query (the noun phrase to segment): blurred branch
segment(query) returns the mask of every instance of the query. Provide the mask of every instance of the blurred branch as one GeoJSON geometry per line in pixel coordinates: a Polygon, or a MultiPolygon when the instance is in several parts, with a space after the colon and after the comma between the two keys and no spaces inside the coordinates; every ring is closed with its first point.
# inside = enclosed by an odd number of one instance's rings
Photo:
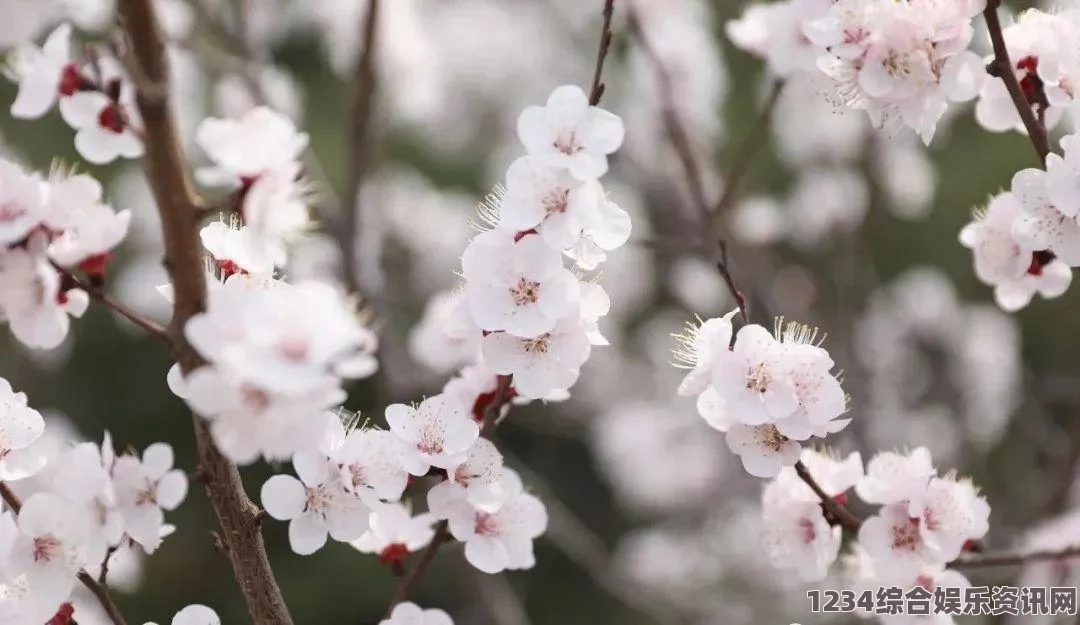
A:
{"type": "MultiPolygon", "coordinates": [[[[121,0],[118,5],[121,26],[130,40],[131,62],[155,89],[150,92],[137,90],[136,100],[145,129],[145,170],[161,219],[165,249],[165,262],[174,290],[173,317],[168,328],[175,358],[185,374],[204,364],[204,360],[186,340],[183,329],[189,319],[205,310],[207,294],[206,276],[198,236],[201,212],[199,199],[193,190],[170,99],[170,70],[165,36],[157,16],[153,0],[121,0]]],[[[199,470],[205,478],[206,491],[223,530],[221,534],[236,577],[254,622],[259,625],[292,625],[292,621],[267,557],[254,505],[244,491],[238,469],[214,446],[207,422],[193,414],[199,470]]]]}
{"type": "MultiPolygon", "coordinates": [[[[77,574],[78,579],[94,596],[114,625],[126,625],[125,619],[112,599],[107,587],[104,582],[105,577],[103,573],[100,581],[96,580],[83,569],[80,569],[77,574]]],[[[6,482],[0,482],[0,496],[7,505],[17,514],[21,510],[22,504],[19,498],[10,488],[6,482]]],[[[109,555],[113,553],[114,549],[110,548],[102,565],[102,571],[105,571],[109,555]]]]}
{"type": "Polygon", "coordinates": [[[703,223],[707,223],[710,210],[704,189],[701,170],[696,158],[690,138],[677,113],[673,93],[672,79],[670,74],[656,50],[651,44],[643,29],[637,11],[631,3],[627,10],[629,27],[632,34],[639,42],[645,55],[653,66],[658,85],[662,120],[669,142],[677,157],[693,203],[699,214],[699,218],[703,223]]]}
{"type": "Polygon", "coordinates": [[[733,152],[734,162],[730,164],[723,181],[723,192],[712,211],[712,220],[719,220],[728,212],[736,200],[740,183],[745,176],[754,157],[758,151],[766,142],[765,134],[768,129],[772,116],[783,90],[784,84],[783,80],[775,80],[749,131],[733,152]]]}
{"type": "MultiPolygon", "coordinates": [[[[661,625],[672,625],[680,620],[664,607],[656,604],[614,571],[610,555],[603,539],[590,529],[559,497],[540,475],[508,452],[503,452],[506,460],[514,460],[513,465],[530,487],[545,503],[549,519],[548,528],[545,537],[568,558],[579,566],[593,581],[600,588],[629,609],[648,616],[661,625]]],[[[679,606],[668,606],[675,609],[679,606]]]]}
{"type": "Polygon", "coordinates": [[[86,292],[91,297],[144,330],[151,337],[168,345],[172,344],[165,328],[156,322],[128,308],[104,291],[101,286],[81,280],[72,272],[54,263],[53,266],[62,274],[63,278],[86,292]]]}
{"type": "Polygon", "coordinates": [[[1051,550],[1039,550],[1027,552],[975,555],[965,555],[949,564],[950,568],[963,569],[985,567],[1014,566],[1043,561],[1057,561],[1080,556],[1080,545],[1051,550]]]}
{"type": "Polygon", "coordinates": [[[987,0],[984,16],[991,40],[995,59],[987,71],[993,76],[1000,78],[1004,83],[1022,121],[1040,161],[1040,166],[1045,166],[1046,157],[1050,152],[1048,136],[1045,126],[1037,119],[1016,77],[1013,64],[1010,60],[999,17],[997,11],[1001,4],[1001,0],[987,0]]]}
{"type": "Polygon", "coordinates": [[[492,621],[496,625],[531,625],[530,621],[521,600],[505,576],[499,575],[490,575],[482,572],[466,563],[462,563],[467,575],[471,576],[474,588],[480,603],[490,616],[492,621]]]}
{"type": "MultiPolygon", "coordinates": [[[[360,290],[356,266],[356,239],[363,225],[363,208],[359,201],[359,194],[363,179],[368,170],[373,152],[370,134],[378,79],[375,64],[379,33],[378,25],[381,0],[368,0],[368,9],[362,24],[362,45],[357,61],[355,92],[351,112],[351,132],[347,163],[347,184],[342,203],[344,231],[339,238],[343,260],[343,274],[346,286],[352,291],[360,290]]],[[[376,311],[382,314],[386,311],[376,311]]]]}

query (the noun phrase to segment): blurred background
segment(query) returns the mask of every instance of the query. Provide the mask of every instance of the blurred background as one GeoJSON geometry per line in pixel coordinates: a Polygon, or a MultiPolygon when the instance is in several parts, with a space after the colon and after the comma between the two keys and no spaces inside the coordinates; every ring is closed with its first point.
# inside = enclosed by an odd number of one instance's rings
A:
{"type": "MultiPolygon", "coordinates": [[[[676,398],[671,336],[695,316],[718,316],[734,307],[712,265],[699,254],[697,213],[663,123],[664,94],[655,61],[664,63],[672,108],[686,127],[707,198],[720,197],[725,173],[748,153],[740,147],[772,85],[762,62],[729,43],[723,27],[748,5],[734,0],[636,0],[635,11],[652,55],[626,25],[628,0],[616,0],[615,41],[604,74],[607,88],[602,105],[625,119],[628,137],[604,183],[635,221],[631,242],[608,257],[602,281],[613,303],[601,326],[613,345],[595,350],[568,402],[517,406],[496,435],[508,461],[547,505],[552,519],[534,570],[487,577],[466,564],[458,548],[443,549],[413,599],[424,607],[444,607],[459,624],[712,624],[826,622],[808,611],[807,586],[770,568],[756,539],[761,482],[746,475],[722,438],[697,416],[692,399],[676,398]]],[[[954,106],[929,149],[907,132],[888,138],[872,131],[864,114],[839,112],[819,98],[807,79],[786,83],[734,201],[719,218],[735,278],[751,297],[753,315],[779,314],[820,327],[851,395],[852,426],[826,442],[842,454],[926,445],[940,468],[972,475],[992,504],[990,548],[1080,542],[1075,468],[1080,455],[1079,289],[1009,316],[997,309],[956,237],[975,207],[1008,184],[1015,171],[1036,164],[1025,136],[991,134],[976,126],[969,106],[954,106]]],[[[521,152],[513,126],[523,106],[542,103],[554,86],[590,82],[600,30],[602,0],[384,0],[371,161],[355,204],[361,227],[354,237],[337,226],[348,209],[350,108],[366,0],[172,0],[160,3],[172,39],[177,102],[193,166],[202,162],[191,131],[207,115],[236,115],[262,100],[294,118],[312,137],[308,174],[322,191],[315,210],[329,225],[297,243],[287,276],[334,279],[342,275],[342,245],[356,249],[355,282],[379,316],[384,342],[382,375],[352,387],[347,407],[379,421],[384,405],[436,393],[461,364],[440,357],[421,336],[435,322],[424,314],[430,298],[453,288],[475,208],[521,152]]],[[[0,374],[47,416],[51,436],[97,440],[108,429],[120,448],[170,441],[182,468],[194,470],[191,417],[165,385],[168,355],[134,327],[94,304],[59,350],[29,353],[0,332],[0,374]]],[[[151,560],[129,553],[110,575],[128,622],[165,621],[188,602],[213,606],[226,624],[250,622],[227,562],[211,545],[216,523],[201,489],[193,488],[185,504],[168,518],[179,527],[151,560]]],[[[312,557],[297,557],[288,548],[284,524],[270,522],[265,530],[272,563],[297,624],[378,623],[392,590],[392,574],[375,559],[334,541],[312,557]]],[[[117,298],[164,322],[170,310],[154,287],[165,282],[156,212],[136,161],[103,168],[84,167],[106,182],[114,205],[134,212],[134,228],[112,269],[108,287],[117,298]]],[[[3,151],[44,170],[56,158],[79,164],[70,131],[55,113],[38,122],[0,118],[3,151]]],[[[40,36],[64,18],[74,22],[85,42],[107,38],[114,18],[109,0],[20,0],[12,11],[42,10],[40,36]]],[[[975,583],[1077,584],[1077,566],[1059,564],[974,571],[975,583]]],[[[243,470],[249,493],[256,494],[271,470],[260,464],[243,470]]],[[[0,103],[12,102],[16,89],[4,83],[0,103]]]]}

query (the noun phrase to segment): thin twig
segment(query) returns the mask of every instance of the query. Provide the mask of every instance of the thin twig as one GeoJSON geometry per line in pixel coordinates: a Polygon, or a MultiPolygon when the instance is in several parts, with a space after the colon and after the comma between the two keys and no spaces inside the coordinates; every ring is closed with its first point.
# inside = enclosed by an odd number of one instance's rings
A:
{"type": "Polygon", "coordinates": [[[719,273],[727,288],[737,304],[743,324],[748,325],[750,321],[746,298],[742,291],[739,289],[731,273],[729,264],[727,243],[722,240],[718,242],[720,257],[716,264],[719,273]]]}
{"type": "Polygon", "coordinates": [[[407,600],[415,586],[425,574],[433,560],[439,548],[452,538],[448,528],[448,522],[444,520],[436,524],[435,533],[431,541],[422,553],[420,558],[409,574],[399,582],[386,610],[386,619],[390,616],[394,608],[400,603],[407,600]]]}
{"type": "Polygon", "coordinates": [[[735,201],[740,184],[748,171],[754,156],[765,143],[765,134],[769,126],[773,113],[781,95],[785,83],[778,79],[772,86],[769,93],[749,131],[738,145],[732,155],[735,160],[729,166],[723,180],[723,192],[712,211],[714,220],[722,219],[735,201]]]}
{"type": "Polygon", "coordinates": [[[1039,158],[1041,165],[1045,166],[1046,158],[1050,151],[1049,142],[1046,129],[1036,117],[1016,77],[1014,67],[1010,59],[1001,24],[997,12],[1002,0],[988,0],[984,12],[984,16],[993,47],[996,67],[992,74],[1000,78],[1004,83],[1008,92],[1027,131],[1033,146],[1039,158]]]}
{"type": "MultiPolygon", "coordinates": [[[[359,204],[358,197],[363,180],[368,170],[374,152],[371,137],[371,129],[378,78],[375,66],[379,34],[378,26],[381,0],[369,0],[367,13],[362,25],[363,44],[357,60],[355,93],[351,113],[351,132],[347,164],[347,183],[342,203],[344,212],[344,230],[338,238],[343,258],[343,274],[345,283],[350,291],[359,290],[359,280],[356,268],[356,239],[363,225],[362,208],[359,204]]],[[[387,311],[376,311],[383,314],[387,311]]]]}
{"type": "Polygon", "coordinates": [[[1068,547],[1050,550],[1039,550],[1026,552],[973,555],[964,555],[949,564],[949,567],[961,569],[972,568],[1022,565],[1033,562],[1044,561],[1056,561],[1080,556],[1080,544],[1068,547]]]}
{"type": "Polygon", "coordinates": [[[794,467],[798,476],[808,485],[819,498],[824,509],[843,527],[853,533],[857,533],[862,525],[862,521],[845,507],[824,491],[812,476],[803,462],[799,460],[794,467]]]}
{"type": "Polygon", "coordinates": [[[82,280],[69,270],[54,264],[55,268],[62,273],[64,277],[79,288],[87,292],[90,297],[100,302],[118,314],[127,319],[145,331],[153,338],[171,346],[170,338],[165,328],[156,322],[128,308],[105,292],[103,288],[89,283],[82,280]]]}
{"type": "Polygon", "coordinates": [[[627,20],[632,34],[639,42],[643,51],[653,66],[656,76],[661,104],[661,113],[665,131],[682,169],[691,198],[702,222],[707,222],[710,209],[705,193],[701,168],[697,161],[690,137],[678,115],[674,99],[672,79],[670,74],[656,50],[646,36],[636,10],[630,5],[627,10],[627,20]]]}
{"type": "Polygon", "coordinates": [[[109,563],[111,558],[117,551],[118,547],[114,546],[109,546],[101,563],[97,582],[104,587],[107,587],[107,581],[109,570],[109,563]]]}
{"type": "Polygon", "coordinates": [[[511,398],[511,391],[513,380],[513,376],[503,376],[499,375],[497,379],[497,385],[494,396],[484,410],[480,432],[480,436],[486,438],[490,437],[494,429],[498,425],[500,415],[504,406],[508,404],[511,398]]]}
{"type": "Polygon", "coordinates": [[[602,75],[604,63],[610,48],[613,36],[613,32],[611,27],[614,10],[614,0],[606,0],[603,9],[603,24],[598,52],[589,99],[590,105],[594,106],[598,105],[604,93],[606,86],[602,81],[602,75]]]}
{"type": "MultiPolygon", "coordinates": [[[[126,621],[116,605],[113,601],[105,584],[96,580],[84,570],[80,569],[77,575],[78,580],[93,594],[114,625],[126,625],[126,621]]],[[[0,496],[4,501],[16,514],[21,510],[22,504],[19,498],[10,488],[6,482],[0,482],[0,496]]],[[[113,553],[110,548],[109,554],[113,553]]]]}
{"type": "Polygon", "coordinates": [[[603,538],[598,535],[580,518],[569,507],[535,470],[508,451],[503,454],[508,464],[512,464],[530,486],[531,490],[544,501],[549,517],[548,527],[544,538],[580,567],[594,582],[597,586],[627,608],[649,617],[659,625],[674,625],[683,621],[682,606],[674,604],[667,605],[657,597],[649,594],[621,575],[614,567],[612,557],[603,538]]]}
{"type": "MultiPolygon", "coordinates": [[[[135,93],[145,132],[145,170],[161,219],[165,253],[165,262],[173,287],[173,317],[168,329],[174,355],[184,375],[205,363],[204,359],[186,340],[184,328],[189,319],[205,310],[207,294],[206,274],[198,236],[201,203],[193,188],[169,95],[170,71],[166,39],[153,0],[119,0],[118,9],[121,24],[130,42],[132,60],[151,83],[161,86],[166,93],[135,93]]],[[[237,468],[215,446],[207,422],[193,414],[199,470],[206,478],[205,490],[222,528],[221,534],[232,567],[253,621],[259,625],[292,625],[292,620],[267,557],[260,526],[256,519],[257,508],[246,494],[237,468]]]]}

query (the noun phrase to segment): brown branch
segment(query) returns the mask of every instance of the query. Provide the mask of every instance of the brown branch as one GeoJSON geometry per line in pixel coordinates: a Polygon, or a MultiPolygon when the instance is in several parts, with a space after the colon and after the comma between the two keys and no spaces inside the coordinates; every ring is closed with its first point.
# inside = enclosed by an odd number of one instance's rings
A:
{"type": "Polygon", "coordinates": [[[107,581],[109,570],[109,563],[111,558],[117,551],[118,547],[114,546],[109,546],[101,563],[97,582],[104,587],[107,587],[107,581]]]}
{"type": "Polygon", "coordinates": [[[827,493],[821,487],[812,476],[803,462],[799,460],[794,467],[798,476],[810,487],[820,500],[825,511],[843,527],[853,533],[857,533],[861,527],[862,521],[827,493]]]}
{"type": "Polygon", "coordinates": [[[606,86],[602,81],[602,71],[613,38],[612,21],[614,10],[614,0],[606,0],[603,9],[603,24],[598,52],[589,99],[590,105],[594,106],[598,105],[604,93],[606,86]]]}
{"type": "Polygon", "coordinates": [[[88,293],[91,298],[100,302],[115,312],[141,328],[151,337],[171,346],[171,342],[166,329],[156,322],[128,308],[108,294],[101,287],[82,280],[75,275],[71,271],[54,264],[54,266],[66,280],[88,293]]]}
{"type": "Polygon", "coordinates": [[[636,10],[631,6],[627,10],[629,27],[633,36],[638,40],[656,75],[661,106],[661,113],[665,131],[681,167],[693,203],[699,214],[699,220],[707,223],[710,210],[704,189],[703,179],[700,166],[694,153],[690,136],[679,118],[674,100],[672,78],[663,61],[645,34],[636,10]]]}
{"type": "Polygon", "coordinates": [[[452,537],[448,529],[448,522],[444,520],[439,522],[436,526],[434,535],[431,541],[422,553],[420,558],[409,574],[401,579],[397,585],[395,591],[387,608],[385,618],[389,618],[394,608],[400,603],[407,600],[413,589],[429,568],[439,548],[445,543],[450,541],[452,537]]]}
{"type": "Polygon", "coordinates": [[[776,106],[782,93],[784,84],[783,80],[777,80],[772,86],[768,95],[750,129],[736,148],[732,156],[736,159],[729,167],[723,181],[723,192],[712,211],[714,220],[721,220],[735,202],[740,184],[748,171],[749,166],[757,152],[765,143],[765,134],[767,130],[776,106]]]}
{"type": "Polygon", "coordinates": [[[486,438],[490,437],[498,423],[502,408],[507,405],[512,397],[511,392],[513,380],[513,376],[504,376],[500,375],[497,379],[497,385],[494,396],[489,403],[484,409],[482,423],[480,431],[480,436],[486,438]]]}
{"type": "Polygon", "coordinates": [[[1026,552],[976,555],[964,555],[949,564],[949,567],[961,569],[972,568],[1022,565],[1028,563],[1042,561],[1056,561],[1080,556],[1080,544],[1055,550],[1039,550],[1026,552]]]}
{"type": "MultiPolygon", "coordinates": [[[[120,0],[118,7],[121,24],[129,39],[133,63],[156,89],[138,92],[136,99],[145,129],[145,168],[161,219],[165,246],[165,262],[174,290],[174,314],[168,330],[176,359],[185,375],[205,362],[186,340],[183,329],[188,320],[205,309],[207,290],[203,259],[198,240],[200,204],[192,186],[169,97],[170,72],[165,39],[152,0],[120,0]]],[[[256,515],[256,508],[245,493],[238,470],[213,444],[208,425],[201,418],[193,417],[198,458],[198,469],[206,478],[206,491],[223,530],[222,535],[232,567],[254,622],[258,625],[292,625],[292,621],[269,563],[256,515]]]]}
{"type": "Polygon", "coordinates": [[[362,212],[358,197],[363,179],[369,168],[373,152],[371,137],[371,129],[378,78],[375,66],[379,34],[378,26],[381,0],[369,0],[368,10],[362,25],[363,44],[357,61],[355,93],[351,113],[351,132],[348,156],[347,183],[343,203],[344,227],[335,233],[343,258],[343,278],[349,290],[359,290],[359,280],[356,269],[356,238],[363,225],[362,212]]]}
{"type": "MultiPolygon", "coordinates": [[[[112,599],[104,582],[96,580],[84,570],[80,569],[77,575],[78,580],[93,594],[114,625],[126,625],[125,619],[112,599]]],[[[21,510],[22,504],[19,498],[10,488],[6,482],[0,482],[0,496],[7,505],[17,514],[21,510]]],[[[113,548],[107,552],[111,555],[113,548]]],[[[103,561],[102,567],[106,566],[103,561]]]]}
{"type": "Polygon", "coordinates": [[[737,304],[743,324],[747,326],[750,322],[746,298],[742,291],[739,289],[731,273],[726,242],[722,240],[718,242],[720,257],[716,264],[719,273],[727,288],[737,304]]]}
{"type": "Polygon", "coordinates": [[[1002,0],[988,0],[984,12],[984,17],[991,40],[995,59],[992,74],[1000,78],[1004,83],[1030,138],[1042,166],[1045,166],[1046,157],[1050,151],[1048,136],[1046,129],[1036,117],[1015,75],[1014,66],[1010,60],[997,10],[1000,6],[1002,0]]]}

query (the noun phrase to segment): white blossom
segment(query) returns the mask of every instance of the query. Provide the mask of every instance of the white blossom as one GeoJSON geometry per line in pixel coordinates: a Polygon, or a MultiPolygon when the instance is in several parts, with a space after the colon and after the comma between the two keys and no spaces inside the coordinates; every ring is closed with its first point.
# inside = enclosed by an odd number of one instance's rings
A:
{"type": "Polygon", "coordinates": [[[372,508],[369,519],[369,530],[352,544],[359,552],[376,554],[383,563],[398,562],[410,553],[418,552],[428,545],[434,534],[435,516],[429,513],[425,513],[413,516],[405,505],[396,504],[383,504],[372,508]]]}
{"type": "Polygon", "coordinates": [[[397,604],[391,612],[389,618],[380,621],[379,625],[453,625],[453,621],[445,611],[438,609],[422,609],[414,603],[406,601],[397,604]]]}
{"type": "Polygon", "coordinates": [[[566,85],[556,88],[549,97],[545,106],[530,106],[523,111],[517,121],[517,134],[529,154],[546,156],[559,165],[567,168],[572,175],[583,180],[595,179],[605,174],[608,168],[607,156],[619,148],[624,138],[625,130],[621,119],[605,110],[589,105],[587,96],[579,87],[566,85]]]}
{"type": "Polygon", "coordinates": [[[392,432],[408,445],[403,461],[405,468],[414,475],[425,475],[431,466],[447,469],[464,462],[467,457],[467,452],[478,438],[479,430],[476,422],[470,419],[466,408],[440,395],[427,398],[415,407],[402,404],[394,404],[386,408],[386,418],[392,432]]]}
{"type": "Polygon", "coordinates": [[[517,473],[504,467],[500,481],[502,496],[497,508],[477,508],[469,503],[466,489],[458,483],[429,491],[428,500],[429,509],[437,518],[448,520],[451,533],[457,539],[465,543],[465,555],[470,564],[484,572],[493,574],[506,570],[525,569],[534,567],[533,541],[547,529],[547,513],[539,499],[523,491],[522,483],[517,473]]]}

